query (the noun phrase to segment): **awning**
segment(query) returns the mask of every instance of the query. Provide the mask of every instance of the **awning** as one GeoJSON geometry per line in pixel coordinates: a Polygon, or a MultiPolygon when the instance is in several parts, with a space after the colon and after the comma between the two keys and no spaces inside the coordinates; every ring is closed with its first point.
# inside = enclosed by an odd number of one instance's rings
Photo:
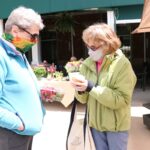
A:
{"type": "Polygon", "coordinates": [[[150,0],[144,0],[144,5],[143,9],[142,18],[139,26],[137,26],[139,27],[135,29],[132,33],[132,34],[137,33],[139,33],[150,32],[150,0]]]}
{"type": "MultiPolygon", "coordinates": [[[[139,5],[143,5],[143,0],[108,0],[110,1],[106,0],[35,0],[5,0],[0,6],[0,17],[1,19],[6,18],[8,17],[11,11],[15,8],[19,6],[24,6],[32,8],[38,12],[38,13],[43,14],[56,13],[66,11],[75,11],[88,9],[95,8],[116,8],[126,6],[131,6],[133,8],[131,9],[132,11],[134,6],[139,5]]],[[[126,9],[128,10],[124,12],[130,12],[130,16],[131,16],[135,13],[133,11],[133,14],[130,10],[126,9]]],[[[128,19],[130,18],[126,18],[124,19],[128,19]]],[[[139,9],[136,10],[139,11],[139,9]]],[[[138,18],[133,18],[136,19],[138,18]]]]}

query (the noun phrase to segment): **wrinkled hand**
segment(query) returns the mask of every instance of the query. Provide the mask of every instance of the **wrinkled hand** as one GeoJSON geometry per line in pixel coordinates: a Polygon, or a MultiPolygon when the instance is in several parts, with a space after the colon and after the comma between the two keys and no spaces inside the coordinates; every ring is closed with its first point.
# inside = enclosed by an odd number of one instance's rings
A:
{"type": "Polygon", "coordinates": [[[84,79],[84,80],[81,81],[83,82],[73,81],[75,80],[70,80],[71,85],[74,87],[76,91],[81,91],[82,92],[86,90],[88,85],[88,80],[84,79]]]}

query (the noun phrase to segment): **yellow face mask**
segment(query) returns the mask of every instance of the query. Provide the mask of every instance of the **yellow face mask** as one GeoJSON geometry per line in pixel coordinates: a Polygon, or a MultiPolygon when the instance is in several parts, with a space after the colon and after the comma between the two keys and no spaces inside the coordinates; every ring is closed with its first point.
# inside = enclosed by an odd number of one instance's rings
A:
{"type": "Polygon", "coordinates": [[[37,41],[35,40],[29,40],[22,38],[17,37],[13,38],[12,42],[13,44],[17,49],[18,50],[23,53],[27,52],[28,51],[32,48],[32,46],[36,44],[37,41]]]}
{"type": "Polygon", "coordinates": [[[17,37],[13,37],[11,34],[5,33],[3,34],[3,38],[10,42],[15,46],[17,50],[23,53],[27,52],[28,51],[32,48],[32,46],[36,44],[37,40],[29,40],[22,38],[17,37]]]}

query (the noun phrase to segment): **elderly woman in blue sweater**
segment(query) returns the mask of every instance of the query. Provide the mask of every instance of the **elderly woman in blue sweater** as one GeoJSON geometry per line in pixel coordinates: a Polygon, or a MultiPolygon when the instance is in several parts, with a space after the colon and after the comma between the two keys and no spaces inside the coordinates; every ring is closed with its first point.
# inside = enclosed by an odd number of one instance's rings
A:
{"type": "Polygon", "coordinates": [[[0,150],[13,150],[11,149],[19,150],[27,150],[31,149],[32,137],[41,130],[44,115],[45,111],[42,105],[40,97],[40,93],[37,84],[37,80],[26,58],[24,53],[31,49],[33,45],[37,43],[37,39],[40,31],[44,26],[40,15],[33,10],[29,8],[22,7],[18,7],[12,11],[6,22],[5,27],[5,32],[0,39],[0,150]]]}

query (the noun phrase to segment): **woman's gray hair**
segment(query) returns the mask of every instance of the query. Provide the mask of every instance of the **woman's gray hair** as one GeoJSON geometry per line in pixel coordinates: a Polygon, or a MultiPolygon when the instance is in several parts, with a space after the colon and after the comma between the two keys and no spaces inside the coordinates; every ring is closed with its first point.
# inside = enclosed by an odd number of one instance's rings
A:
{"type": "Polygon", "coordinates": [[[33,24],[38,26],[41,31],[44,27],[44,26],[41,16],[36,12],[32,9],[30,8],[28,8],[21,6],[17,8],[12,11],[7,20],[5,24],[5,32],[10,32],[12,28],[13,25],[17,25],[25,29],[26,29],[33,25],[33,24]]]}

